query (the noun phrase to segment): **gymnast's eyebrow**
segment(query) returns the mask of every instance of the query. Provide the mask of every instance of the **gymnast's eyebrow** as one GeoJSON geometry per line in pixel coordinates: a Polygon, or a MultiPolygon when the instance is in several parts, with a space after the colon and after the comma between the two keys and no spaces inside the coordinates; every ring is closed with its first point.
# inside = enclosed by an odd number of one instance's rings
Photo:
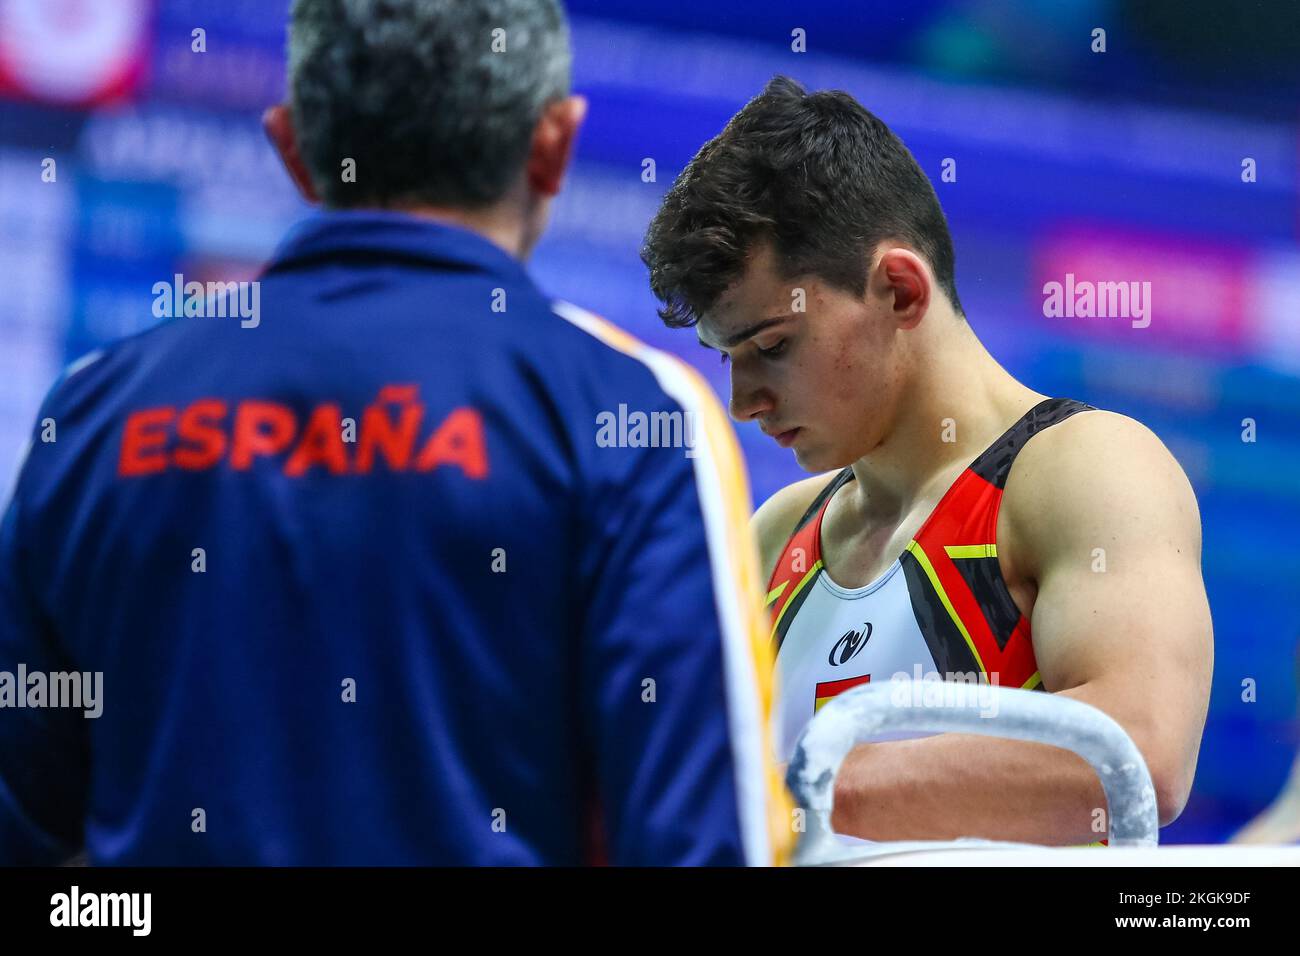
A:
{"type": "MultiPolygon", "coordinates": [[[[747,339],[752,337],[764,330],[782,322],[790,317],[786,316],[778,316],[762,320],[726,338],[722,343],[722,347],[727,348],[732,347],[747,339]]],[[[703,347],[716,350],[718,348],[705,341],[699,332],[697,326],[697,339],[703,347]]]]}

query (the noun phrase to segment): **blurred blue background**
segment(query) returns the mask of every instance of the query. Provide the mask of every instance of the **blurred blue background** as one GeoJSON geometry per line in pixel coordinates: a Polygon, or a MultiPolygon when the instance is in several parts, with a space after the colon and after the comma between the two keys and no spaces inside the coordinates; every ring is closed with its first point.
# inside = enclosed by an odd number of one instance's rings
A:
{"type": "MultiPolygon", "coordinates": [[[[776,72],[790,74],[810,87],[847,89],[898,132],[931,177],[953,225],[959,290],[971,323],[1003,365],[1037,391],[1083,400],[1137,417],[1155,430],[1181,461],[1198,491],[1204,522],[1204,569],[1216,627],[1215,683],[1194,793],[1184,816],[1162,835],[1167,842],[1221,841],[1268,802],[1281,784],[1298,746],[1296,649],[1300,623],[1300,254],[1297,250],[1297,105],[1300,95],[1300,4],[1075,0],[844,2],[571,0],[576,88],[592,102],[575,169],[532,268],[547,291],[591,309],[699,366],[725,399],[726,371],[685,333],[661,328],[636,250],[660,197],[695,150],[776,72]],[[1125,320],[1044,318],[1042,283],[1075,277],[1152,282],[1153,322],[1142,330],[1125,320]],[[1092,51],[1097,27],[1106,30],[1106,52],[1092,51]],[[956,181],[939,181],[947,159],[955,161],[956,181]],[[1255,422],[1256,441],[1243,441],[1244,419],[1255,422]]],[[[251,278],[289,223],[306,213],[259,131],[260,110],[282,97],[286,0],[0,0],[0,483],[8,481],[41,399],[62,365],[99,344],[151,324],[152,284],[179,271],[188,279],[251,278]],[[193,29],[206,30],[206,53],[191,51],[193,29]],[[55,181],[41,180],[46,158],[55,160],[55,181]]],[[[739,429],[757,501],[801,475],[791,458],[751,426],[739,429]]]]}

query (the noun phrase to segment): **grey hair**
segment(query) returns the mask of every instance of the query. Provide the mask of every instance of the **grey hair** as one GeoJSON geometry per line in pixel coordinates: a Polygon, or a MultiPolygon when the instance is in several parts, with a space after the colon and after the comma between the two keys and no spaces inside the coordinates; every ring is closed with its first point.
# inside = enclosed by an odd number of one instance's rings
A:
{"type": "Polygon", "coordinates": [[[546,104],[569,94],[571,59],[567,24],[558,0],[293,0],[288,51],[290,103],[301,154],[326,205],[340,207],[421,204],[479,208],[500,200],[524,165],[535,125],[546,104]],[[342,175],[345,159],[355,160],[355,182],[345,182],[342,175]]]}

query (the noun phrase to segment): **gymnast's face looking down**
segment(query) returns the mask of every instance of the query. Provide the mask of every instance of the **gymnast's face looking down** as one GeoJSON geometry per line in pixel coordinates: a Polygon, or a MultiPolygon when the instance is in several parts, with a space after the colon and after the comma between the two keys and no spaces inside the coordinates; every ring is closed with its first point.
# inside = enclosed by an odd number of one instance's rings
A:
{"type": "Polygon", "coordinates": [[[771,242],[754,246],[743,273],[700,318],[696,332],[702,345],[719,350],[730,369],[729,413],[739,422],[754,421],[779,444],[792,449],[801,468],[814,473],[843,467],[869,454],[891,434],[923,348],[916,331],[935,299],[933,276],[923,260],[904,245],[885,242],[874,251],[863,296],[854,295],[814,275],[784,277],[771,242]]]}

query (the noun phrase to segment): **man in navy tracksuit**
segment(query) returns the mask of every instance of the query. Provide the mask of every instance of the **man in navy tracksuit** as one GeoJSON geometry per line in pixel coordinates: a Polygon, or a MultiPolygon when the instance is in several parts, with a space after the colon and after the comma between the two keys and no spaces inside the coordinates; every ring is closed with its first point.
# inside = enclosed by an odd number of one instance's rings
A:
{"type": "Polygon", "coordinates": [[[93,864],[570,864],[599,859],[632,864],[766,864],[780,856],[779,802],[765,744],[768,671],[745,513],[747,489],[732,437],[699,377],[587,313],[544,298],[520,264],[541,232],[585,108],[568,90],[567,35],[558,7],[529,0],[388,3],[383,14],[361,0],[298,0],[291,29],[289,105],[268,110],[266,127],[299,187],[326,210],[289,233],[254,287],[211,290],[165,275],[153,292],[175,317],[75,363],[49,393],[0,526],[0,864],[59,862],[84,849],[93,864]],[[505,53],[491,53],[495,28],[505,29],[505,53]]]}

